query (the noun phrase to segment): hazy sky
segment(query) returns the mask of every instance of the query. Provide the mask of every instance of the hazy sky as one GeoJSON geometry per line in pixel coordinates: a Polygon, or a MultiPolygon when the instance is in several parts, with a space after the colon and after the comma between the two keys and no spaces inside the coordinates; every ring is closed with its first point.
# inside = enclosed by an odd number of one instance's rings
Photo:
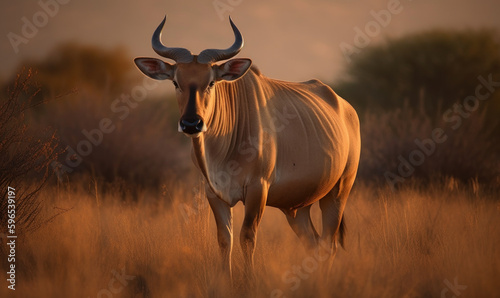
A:
{"type": "Polygon", "coordinates": [[[108,48],[125,47],[132,56],[156,56],[150,45],[151,35],[165,14],[169,15],[162,39],[166,45],[185,47],[196,53],[206,48],[227,48],[234,40],[227,18],[230,13],[245,38],[245,46],[239,57],[250,57],[266,76],[285,80],[302,81],[315,77],[329,82],[342,76],[342,70],[347,63],[339,46],[343,43],[355,46],[356,27],[365,32],[367,24],[371,34],[370,43],[379,42],[388,37],[396,37],[411,32],[432,28],[471,28],[492,27],[500,29],[500,0],[480,0],[476,1],[454,0],[315,0],[306,1],[286,0],[267,1],[261,0],[183,0],[110,1],[84,0],[47,0],[35,1],[0,1],[0,25],[2,41],[0,45],[0,76],[6,77],[23,59],[41,57],[60,42],[69,41],[101,45],[108,48]],[[27,31],[24,24],[26,20],[35,24],[37,32],[27,31]],[[26,38],[21,41],[17,38],[17,54],[11,42],[14,37],[26,38]],[[41,3],[46,3],[51,15],[44,12],[41,3]],[[382,17],[377,26],[375,12],[382,17]],[[23,26],[27,34],[23,35],[23,26]],[[54,3],[58,3],[57,10],[54,3]]]}

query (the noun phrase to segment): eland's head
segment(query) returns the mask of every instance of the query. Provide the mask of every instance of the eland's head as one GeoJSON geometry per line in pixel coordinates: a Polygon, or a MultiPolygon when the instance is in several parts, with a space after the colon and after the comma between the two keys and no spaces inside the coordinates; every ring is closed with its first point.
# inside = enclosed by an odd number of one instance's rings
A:
{"type": "Polygon", "coordinates": [[[221,81],[232,81],[236,80],[245,74],[252,64],[251,59],[233,59],[217,65],[216,62],[232,58],[240,52],[244,44],[243,37],[230,18],[230,22],[235,38],[233,45],[226,49],[205,49],[198,55],[193,55],[189,50],[182,48],[167,47],[161,41],[161,34],[166,19],[165,17],[153,34],[152,41],[152,46],[156,53],[163,57],[173,60],[176,64],[171,64],[155,58],[138,58],[134,60],[139,69],[146,75],[157,80],[172,80],[176,90],[176,95],[181,115],[179,122],[179,131],[195,138],[208,129],[207,125],[214,112],[214,86],[221,81]]]}

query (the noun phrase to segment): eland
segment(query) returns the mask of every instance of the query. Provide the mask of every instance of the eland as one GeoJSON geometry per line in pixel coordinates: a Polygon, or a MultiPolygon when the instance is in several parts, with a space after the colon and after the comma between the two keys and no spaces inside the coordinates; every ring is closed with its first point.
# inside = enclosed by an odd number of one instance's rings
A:
{"type": "Polygon", "coordinates": [[[231,277],[231,256],[233,240],[232,208],[240,201],[244,204],[244,218],[240,236],[240,244],[245,258],[245,267],[252,273],[257,231],[266,206],[278,208],[283,211],[290,226],[308,249],[317,249],[326,245],[328,272],[336,253],[338,242],[343,246],[345,230],[343,212],[357,173],[361,146],[358,116],[353,107],[328,86],[317,80],[296,83],[277,80],[266,77],[246,58],[232,58],[240,52],[244,43],[242,35],[229,17],[235,40],[233,45],[226,49],[206,49],[196,56],[185,48],[167,47],[161,41],[161,35],[165,22],[166,16],[153,33],[152,46],[155,52],[165,58],[173,60],[173,64],[154,58],[135,58],[136,65],[148,77],[158,80],[171,80],[175,86],[176,96],[181,115],[178,124],[179,131],[192,138],[193,161],[206,180],[206,195],[216,221],[218,241],[225,269],[231,277]],[[322,215],[322,232],[318,233],[311,220],[310,207],[318,201],[322,215]]]}

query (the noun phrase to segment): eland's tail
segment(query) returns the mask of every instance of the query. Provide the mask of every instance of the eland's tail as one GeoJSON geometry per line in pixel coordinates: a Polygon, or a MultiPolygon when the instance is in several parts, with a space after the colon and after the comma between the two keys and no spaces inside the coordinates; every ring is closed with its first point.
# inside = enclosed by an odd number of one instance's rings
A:
{"type": "Polygon", "coordinates": [[[338,236],[339,242],[343,249],[345,249],[344,243],[345,235],[345,234],[347,230],[345,223],[344,215],[342,215],[342,217],[339,228],[339,234],[338,236]]]}

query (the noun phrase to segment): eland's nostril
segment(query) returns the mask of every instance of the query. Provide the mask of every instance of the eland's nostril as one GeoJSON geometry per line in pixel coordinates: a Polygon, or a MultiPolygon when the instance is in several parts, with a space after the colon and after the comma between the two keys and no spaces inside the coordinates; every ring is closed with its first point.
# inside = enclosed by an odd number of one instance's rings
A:
{"type": "Polygon", "coordinates": [[[185,120],[181,120],[181,125],[185,126],[186,127],[196,127],[201,123],[202,125],[202,121],[199,119],[198,119],[191,121],[185,120]]]}
{"type": "Polygon", "coordinates": [[[196,119],[190,120],[183,119],[179,122],[179,126],[182,131],[183,132],[189,134],[195,134],[199,133],[203,131],[204,125],[203,121],[200,119],[196,119]]]}

